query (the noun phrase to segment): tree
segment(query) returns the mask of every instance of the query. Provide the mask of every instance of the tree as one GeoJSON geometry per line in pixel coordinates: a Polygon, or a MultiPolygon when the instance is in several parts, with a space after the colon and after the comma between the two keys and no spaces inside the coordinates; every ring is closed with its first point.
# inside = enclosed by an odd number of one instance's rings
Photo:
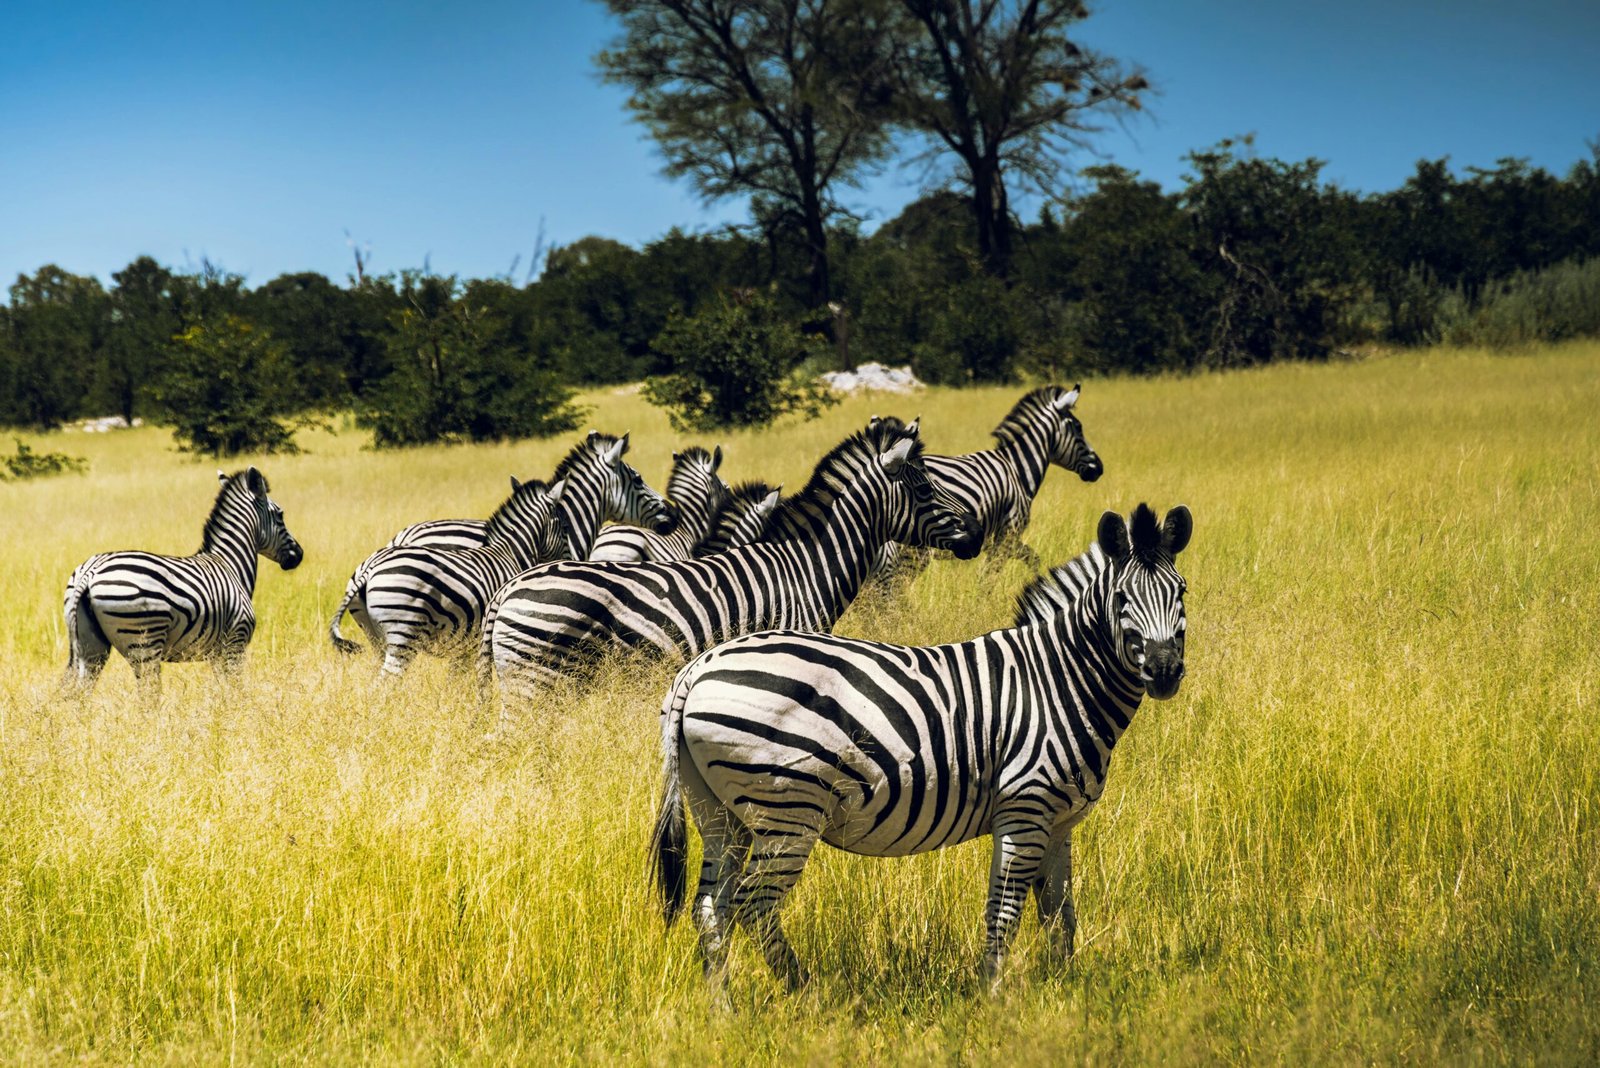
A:
{"type": "Polygon", "coordinates": [[[454,278],[407,273],[400,282],[403,307],[393,315],[387,342],[391,371],[370,393],[361,421],[373,428],[375,446],[390,447],[440,442],[487,441],[551,435],[576,428],[582,412],[570,404],[571,392],[551,370],[503,344],[505,324],[480,286],[505,287],[503,282],[477,283],[465,294],[454,278]]]}
{"type": "Polygon", "coordinates": [[[1057,191],[1066,156],[1099,129],[1097,118],[1138,107],[1148,84],[1142,74],[1074,42],[1068,34],[1090,13],[1083,0],[902,0],[907,17],[893,36],[897,87],[897,115],[910,128],[932,141],[923,158],[931,161],[948,152],[955,157],[974,218],[979,256],[989,274],[1006,279],[1012,267],[1014,228],[1007,174],[1049,196],[1057,191]]]}
{"type": "Polygon", "coordinates": [[[779,315],[772,297],[746,289],[725,296],[693,316],[672,318],[655,341],[656,348],[672,362],[672,374],[647,380],[643,394],[649,402],[667,410],[673,426],[682,432],[765,426],[781,416],[795,411],[812,418],[833,399],[820,385],[795,381],[794,371],[816,345],[779,315]]]}
{"type": "Polygon", "coordinates": [[[286,345],[294,366],[294,404],[301,409],[326,409],[350,401],[351,355],[346,343],[352,332],[350,296],[318,272],[303,272],[279,276],[256,289],[247,300],[250,317],[286,345]]]}
{"type": "Polygon", "coordinates": [[[234,315],[224,314],[218,318],[194,323],[177,336],[165,368],[153,390],[159,408],[158,421],[174,428],[174,435],[184,449],[213,456],[230,456],[245,452],[296,453],[292,426],[285,419],[292,395],[293,366],[285,346],[259,327],[234,315]]]}
{"type": "Polygon", "coordinates": [[[105,344],[109,318],[105,293],[96,279],[75,275],[49,264],[30,276],[20,276],[10,288],[10,377],[15,391],[10,402],[12,422],[49,429],[80,415],[105,344]]]}
{"type": "Polygon", "coordinates": [[[96,389],[101,398],[130,424],[156,370],[162,366],[175,337],[182,328],[180,299],[174,274],[149,256],[141,256],[112,276],[115,286],[110,294],[111,327],[96,389]]]}
{"type": "Polygon", "coordinates": [[[630,89],[629,107],[646,124],[664,152],[669,176],[688,176],[707,199],[749,195],[768,229],[788,227],[802,234],[807,253],[807,304],[815,310],[826,304],[831,292],[827,222],[841,210],[834,192],[883,155],[887,147],[884,106],[888,88],[881,44],[887,6],[878,0],[627,0],[604,0],[608,8],[623,21],[624,34],[596,57],[606,79],[630,89]]]}

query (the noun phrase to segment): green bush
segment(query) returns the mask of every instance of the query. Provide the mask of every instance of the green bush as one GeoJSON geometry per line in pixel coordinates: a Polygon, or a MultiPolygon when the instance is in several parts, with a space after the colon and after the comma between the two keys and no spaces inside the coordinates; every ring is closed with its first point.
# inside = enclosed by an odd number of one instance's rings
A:
{"type": "Polygon", "coordinates": [[[172,340],[165,369],[152,390],[158,409],[156,421],[172,427],[182,449],[214,456],[227,456],[246,452],[291,453],[299,451],[293,440],[294,424],[286,419],[293,391],[293,365],[285,346],[255,325],[230,313],[195,323],[172,340]]]}
{"type": "Polygon", "coordinates": [[[87,459],[56,452],[37,453],[21,440],[16,440],[16,455],[0,457],[0,481],[18,481],[67,473],[84,473],[87,469],[87,459]]]}
{"type": "Polygon", "coordinates": [[[1445,340],[1451,344],[1505,347],[1560,341],[1581,336],[1600,336],[1600,258],[1587,261],[1570,260],[1542,270],[1518,273],[1506,280],[1486,286],[1474,311],[1456,313],[1442,331],[1445,340]]]}
{"type": "Polygon", "coordinates": [[[556,373],[508,347],[502,335],[503,318],[487,301],[459,291],[455,277],[407,275],[401,285],[404,306],[392,315],[385,342],[391,371],[371,390],[360,421],[373,429],[375,446],[382,448],[442,442],[476,442],[547,436],[575,429],[583,412],[571,404],[572,390],[561,383],[556,373]]]}
{"type": "Polygon", "coordinates": [[[772,297],[755,291],[742,290],[729,293],[692,316],[673,316],[652,345],[670,364],[673,373],[647,380],[642,394],[649,402],[666,410],[675,429],[686,432],[767,425],[784,414],[797,413],[812,419],[834,400],[821,384],[803,380],[795,370],[821,343],[808,339],[778,313],[772,297]]]}

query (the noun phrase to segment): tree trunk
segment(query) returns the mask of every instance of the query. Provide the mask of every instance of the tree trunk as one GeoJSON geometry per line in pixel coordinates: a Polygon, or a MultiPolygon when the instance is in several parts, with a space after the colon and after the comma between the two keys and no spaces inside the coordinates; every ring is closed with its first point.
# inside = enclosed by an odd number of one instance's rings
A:
{"type": "Polygon", "coordinates": [[[985,269],[992,277],[1008,280],[1012,254],[1011,221],[1003,177],[997,160],[979,158],[969,162],[973,189],[973,206],[977,230],[978,252],[985,269]]]}

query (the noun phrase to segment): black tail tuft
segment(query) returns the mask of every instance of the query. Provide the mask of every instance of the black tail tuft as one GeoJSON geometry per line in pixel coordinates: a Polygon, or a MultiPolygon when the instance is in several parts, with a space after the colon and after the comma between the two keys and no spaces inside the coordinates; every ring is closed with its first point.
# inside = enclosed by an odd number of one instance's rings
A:
{"type": "Polygon", "coordinates": [[[662,916],[668,928],[675,922],[683,907],[687,890],[687,827],[681,790],[675,778],[664,786],[661,807],[652,842],[652,870],[662,898],[662,916]]]}

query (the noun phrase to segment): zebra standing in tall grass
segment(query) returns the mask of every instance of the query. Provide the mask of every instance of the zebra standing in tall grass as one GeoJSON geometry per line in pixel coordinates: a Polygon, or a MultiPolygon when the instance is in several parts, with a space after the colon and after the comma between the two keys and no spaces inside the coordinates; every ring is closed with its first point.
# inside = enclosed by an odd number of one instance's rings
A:
{"type": "MultiPolygon", "coordinates": [[[[977,515],[992,551],[1022,559],[1037,568],[1037,555],[1020,539],[1031,518],[1031,507],[1052,464],[1074,472],[1085,482],[1093,482],[1103,474],[1103,463],[1088,443],[1074,410],[1081,393],[1081,383],[1069,390],[1047,385],[1023,395],[992,433],[998,443],[991,449],[955,456],[927,455],[928,472],[977,515]]],[[[903,546],[892,544],[881,554],[874,576],[880,580],[914,573],[926,564],[926,553],[907,552],[903,546]]]]}
{"type": "Polygon", "coordinates": [[[484,609],[499,586],[539,563],[562,558],[568,540],[559,509],[566,483],[559,481],[550,486],[536,480],[523,483],[511,478],[512,494],[488,520],[486,544],[463,549],[418,544],[384,549],[370,558],[364,570],[365,578],[356,596],[365,607],[363,626],[382,638],[383,674],[399,677],[420,651],[469,657],[474,652],[484,609]]]}
{"type": "Polygon", "coordinates": [[[1141,503],[1129,523],[1110,511],[1100,520],[1096,546],[1066,567],[1035,580],[1020,598],[1015,626],[957,644],[918,648],[790,631],[758,634],[725,644],[690,663],[677,676],[663,706],[662,741],[665,786],[653,846],[655,872],[669,926],[681,910],[687,882],[685,794],[705,847],[694,909],[708,981],[719,995],[725,972],[730,921],[752,934],[774,973],[793,990],[806,979],[780,925],[779,910],[818,840],[871,857],[909,855],[993,835],[983,972],[993,988],[1030,889],[1035,893],[1041,917],[1071,955],[1077,921],[1071,891],[1071,831],[1101,797],[1112,751],[1145,695],[1164,700],[1175,695],[1184,674],[1185,582],[1174,567],[1192,532],[1190,513],[1179,505],[1161,522],[1141,503]]]}
{"type": "Polygon", "coordinates": [[[638,526],[614,525],[601,530],[586,559],[624,563],[657,562],[686,559],[699,555],[698,549],[711,530],[714,518],[729,501],[729,487],[717,473],[722,461],[721,446],[709,452],[702,447],[694,446],[673,454],[673,466],[667,482],[667,497],[677,509],[679,519],[670,533],[662,534],[638,526]]]}
{"type": "MultiPolygon", "coordinates": [[[[637,471],[622,459],[628,447],[628,434],[619,438],[592,431],[559,462],[551,482],[565,482],[559,508],[561,524],[569,539],[565,557],[585,560],[605,520],[647,526],[665,534],[676,521],[676,510],[644,481],[637,471]]],[[[401,530],[385,548],[422,545],[460,549],[480,547],[487,541],[487,521],[447,519],[418,523],[401,530]]],[[[359,592],[367,586],[368,570],[377,553],[360,563],[351,577],[329,627],[330,640],[339,651],[352,654],[361,647],[341,634],[340,623],[347,610],[364,630],[376,651],[384,647],[384,637],[371,626],[359,592]]]]}
{"type": "Polygon", "coordinates": [[[291,571],[303,561],[303,549],[286,528],[282,507],[270,497],[266,478],[255,466],[229,476],[218,472],[221,488],[204,526],[202,546],[193,556],[177,557],[136,551],[95,554],[72,571],[64,597],[65,627],[69,643],[68,682],[92,688],[114,648],[127,659],[142,688],[158,691],[161,662],[209,659],[225,674],[232,674],[241,663],[257,623],[252,602],[259,554],[291,571]]]}
{"type": "Polygon", "coordinates": [[[982,536],[973,517],[934,486],[922,465],[917,426],[886,418],[845,440],[821,459],[805,490],[780,504],[763,541],[699,559],[660,564],[555,563],[536,568],[501,589],[484,619],[482,657],[503,685],[498,737],[508,732],[512,705],[529,700],[544,686],[607,653],[640,647],[679,661],[736,636],[774,627],[828,631],[855,597],[880,547],[890,539],[950,549],[965,559],[976,552],[982,536]]]}

